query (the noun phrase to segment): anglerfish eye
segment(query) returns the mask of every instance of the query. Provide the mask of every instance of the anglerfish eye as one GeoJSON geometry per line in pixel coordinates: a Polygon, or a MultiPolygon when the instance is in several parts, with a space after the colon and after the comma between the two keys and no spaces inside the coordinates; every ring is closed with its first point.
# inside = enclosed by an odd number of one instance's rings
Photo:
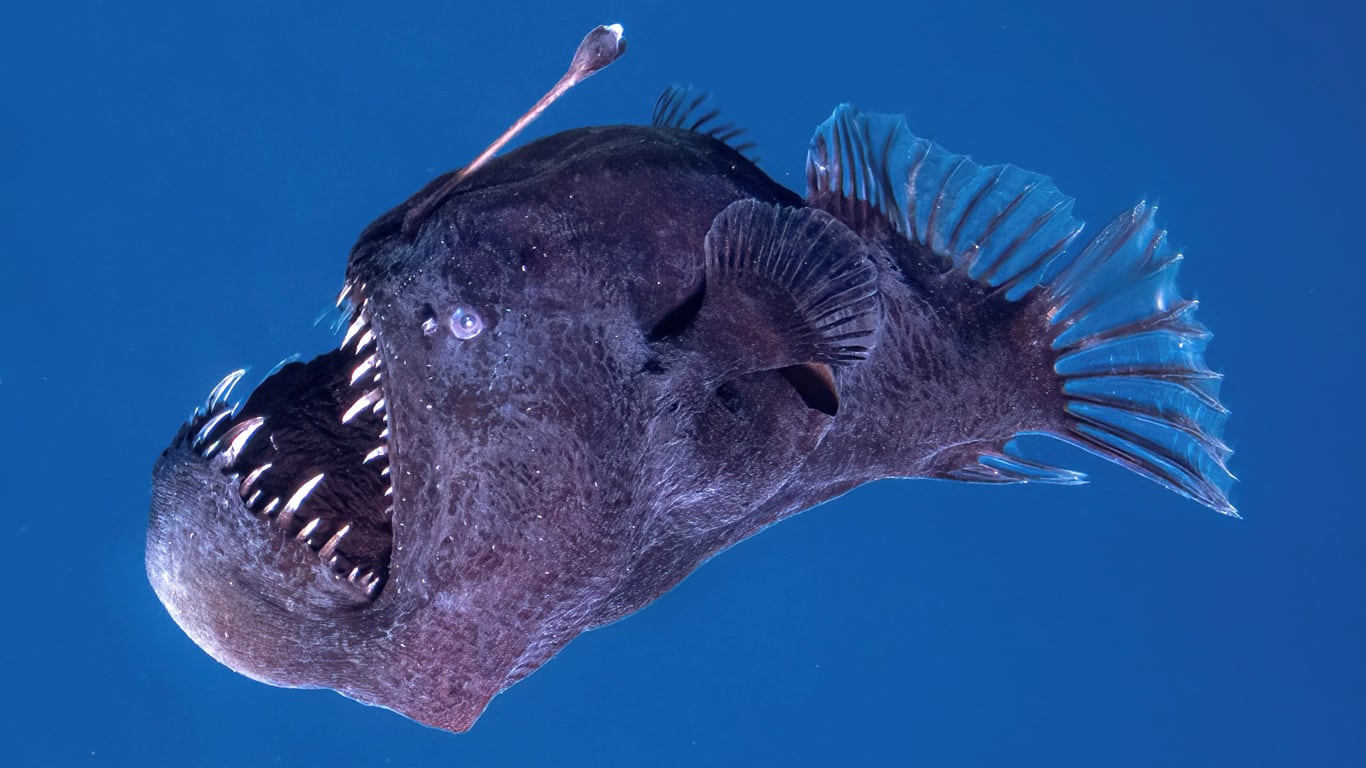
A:
{"type": "Polygon", "coordinates": [[[484,324],[482,319],[474,310],[463,307],[457,307],[451,314],[449,325],[454,336],[458,339],[467,340],[475,337],[483,330],[484,324]]]}

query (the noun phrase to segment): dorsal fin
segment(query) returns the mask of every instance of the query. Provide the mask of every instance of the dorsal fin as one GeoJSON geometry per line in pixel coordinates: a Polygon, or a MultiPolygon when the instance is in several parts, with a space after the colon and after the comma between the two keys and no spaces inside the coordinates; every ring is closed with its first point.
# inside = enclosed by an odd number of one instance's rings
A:
{"type": "MultiPolygon", "coordinates": [[[[1117,217],[1079,252],[1066,252],[1082,225],[1070,215],[1073,202],[1046,177],[1010,165],[982,166],[911,133],[900,116],[867,115],[843,104],[816,132],[807,159],[808,201],[840,215],[852,200],[881,213],[898,233],[924,248],[922,255],[982,285],[1041,318],[1039,332],[1053,350],[1053,369],[1064,400],[1064,414],[1048,434],[1071,442],[1225,514],[1235,514],[1227,496],[1234,479],[1224,463],[1231,453],[1221,437],[1228,412],[1218,401],[1219,376],[1207,367],[1202,354],[1211,334],[1194,318],[1195,302],[1181,298],[1174,281],[1181,257],[1154,221],[1155,207],[1143,202],[1117,217]]],[[[980,446],[946,477],[987,482],[1081,482],[1081,475],[1025,461],[1005,442],[980,446]]]]}
{"type": "Polygon", "coordinates": [[[751,335],[756,327],[768,325],[782,342],[766,351],[776,358],[760,362],[762,355],[749,355],[754,371],[812,362],[833,365],[849,365],[865,359],[876,344],[879,310],[875,269],[866,257],[863,242],[835,217],[813,208],[789,208],[748,199],[734,202],[716,216],[704,240],[707,296],[699,313],[699,323],[709,318],[716,327],[740,322],[744,335],[751,335]],[[760,311],[743,312],[747,303],[759,306],[760,311]],[[781,320],[767,315],[774,311],[781,320]]]}
{"type": "Polygon", "coordinates": [[[657,100],[652,114],[651,125],[655,127],[675,128],[704,134],[724,143],[756,164],[759,159],[752,153],[756,143],[750,141],[738,141],[745,129],[729,121],[719,122],[720,111],[714,104],[711,94],[688,84],[675,83],[666,88],[657,100]]]}
{"type": "Polygon", "coordinates": [[[814,135],[807,161],[807,198],[816,201],[825,196],[860,200],[879,210],[902,236],[924,246],[973,279],[1004,290],[1008,299],[1017,300],[1041,281],[1044,269],[1082,229],[1082,223],[1070,217],[1073,200],[1061,193],[1049,178],[1008,164],[983,167],[932,142],[912,135],[901,116],[862,113],[848,105],[841,105],[814,135]]]}

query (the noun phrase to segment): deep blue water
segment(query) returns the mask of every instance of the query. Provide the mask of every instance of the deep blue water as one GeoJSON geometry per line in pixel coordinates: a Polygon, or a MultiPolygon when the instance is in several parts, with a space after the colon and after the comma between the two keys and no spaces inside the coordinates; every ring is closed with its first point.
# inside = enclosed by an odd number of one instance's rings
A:
{"type": "Polygon", "coordinates": [[[1362,21],[1330,3],[1044,2],[904,3],[877,13],[851,4],[698,2],[462,3],[37,3],[0,9],[0,198],[6,342],[0,372],[5,607],[0,765],[719,765],[1360,766],[1366,761],[1366,506],[1361,500],[1363,201],[1362,21]],[[590,123],[643,122],[664,85],[682,79],[712,90],[729,116],[747,126],[771,175],[798,189],[811,130],[841,101],[908,116],[912,129],[985,162],[1011,162],[1052,175],[1093,227],[1146,194],[1162,201],[1162,220],[1187,253],[1182,283],[1217,336],[1209,360],[1224,373],[1241,521],[1221,517],[1077,450],[1043,444],[1036,453],[1093,475],[1086,488],[992,488],[933,482],[877,483],[782,524],[718,557],[645,612],[574,641],[555,661],[496,699],[471,734],[448,735],[325,692],[270,689],[220,667],[179,632],[148,586],[141,563],[152,464],[180,422],[228,369],[321,351],[334,341],[314,320],[337,291],[350,242],[366,223],[441,171],[465,163],[557,77],[584,31],[611,20],[624,23],[631,48],[623,59],[569,95],[532,128],[532,136],[590,123]]]}

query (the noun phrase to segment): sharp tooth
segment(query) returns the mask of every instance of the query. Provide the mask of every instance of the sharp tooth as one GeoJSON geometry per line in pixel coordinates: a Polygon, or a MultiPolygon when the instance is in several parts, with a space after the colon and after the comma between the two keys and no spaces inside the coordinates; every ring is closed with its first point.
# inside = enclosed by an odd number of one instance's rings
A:
{"type": "Polygon", "coordinates": [[[267,463],[251,471],[242,482],[239,491],[243,498],[246,498],[255,484],[263,473],[270,469],[274,465],[271,463],[267,463]]]}
{"type": "Polygon", "coordinates": [[[380,474],[387,477],[390,473],[390,467],[386,465],[380,470],[380,474]]]}
{"type": "Polygon", "coordinates": [[[378,414],[384,411],[386,399],[382,397],[377,400],[373,408],[374,413],[378,414]]]}
{"type": "Polygon", "coordinates": [[[350,282],[345,282],[336,300],[336,306],[340,307],[352,290],[352,286],[350,282]]]}
{"type": "Polygon", "coordinates": [[[224,452],[225,461],[230,464],[235,462],[241,451],[257,429],[264,423],[264,417],[252,417],[230,428],[221,439],[229,444],[224,452]]]}
{"type": "Polygon", "coordinates": [[[351,528],[351,524],[347,523],[334,533],[327,541],[319,552],[319,556],[324,560],[328,560],[332,558],[339,544],[351,528]]]}
{"type": "Polygon", "coordinates": [[[363,333],[362,333],[357,343],[357,353],[358,353],[368,347],[374,340],[374,335],[372,330],[368,329],[363,333]]]}
{"type": "Polygon", "coordinates": [[[378,434],[381,439],[386,439],[390,436],[390,432],[388,427],[386,423],[386,427],[378,434]]]}
{"type": "Polygon", "coordinates": [[[352,569],[348,575],[348,579],[354,580],[360,571],[360,567],[357,566],[352,569]]]}
{"type": "Polygon", "coordinates": [[[360,398],[356,400],[344,414],[341,419],[341,424],[346,424],[357,416],[361,411],[370,406],[377,400],[382,397],[378,389],[372,389],[365,392],[360,398]]]}
{"type": "Polygon", "coordinates": [[[251,495],[246,501],[246,505],[249,507],[254,507],[257,501],[260,499],[262,493],[259,489],[254,492],[251,495]]]}
{"type": "Polygon", "coordinates": [[[363,460],[363,464],[368,463],[374,460],[387,455],[387,446],[382,445],[369,452],[363,460]]]}
{"type": "Polygon", "coordinates": [[[207,410],[211,411],[228,397],[234,387],[240,380],[247,371],[244,369],[239,369],[230,373],[221,380],[212,390],[208,398],[208,406],[207,410]]]}
{"type": "Polygon", "coordinates": [[[375,368],[378,363],[378,352],[368,357],[353,370],[350,381],[352,386],[368,372],[375,368]]]}
{"type": "Polygon", "coordinates": [[[339,348],[345,348],[354,336],[365,328],[368,323],[367,319],[364,313],[359,313],[357,317],[348,328],[346,332],[343,340],[339,348]]]}
{"type": "Polygon", "coordinates": [[[294,493],[285,504],[278,518],[279,522],[283,525],[288,525],[301,505],[317,485],[323,480],[325,473],[319,473],[302,484],[294,493]]]}
{"type": "Polygon", "coordinates": [[[265,505],[260,514],[264,516],[271,516],[280,502],[280,500],[277,496],[265,505]]]}
{"type": "Polygon", "coordinates": [[[291,363],[299,360],[301,356],[297,352],[281,360],[267,372],[266,378],[269,378],[282,369],[282,368],[291,363]]]}
{"type": "Polygon", "coordinates": [[[230,411],[226,410],[222,410],[207,421],[198,432],[193,442],[194,447],[198,447],[221,422],[230,415],[230,411]]]}
{"type": "Polygon", "coordinates": [[[389,497],[393,495],[393,490],[392,485],[388,487],[384,492],[384,496],[389,497]]]}
{"type": "Polygon", "coordinates": [[[305,541],[317,528],[322,520],[318,517],[315,517],[302,528],[296,536],[296,541],[305,541]]]}

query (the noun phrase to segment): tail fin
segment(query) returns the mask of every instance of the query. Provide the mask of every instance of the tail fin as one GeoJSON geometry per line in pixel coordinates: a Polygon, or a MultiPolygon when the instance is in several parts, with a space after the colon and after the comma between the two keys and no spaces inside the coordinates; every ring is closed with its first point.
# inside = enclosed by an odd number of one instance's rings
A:
{"type": "MultiPolygon", "coordinates": [[[[816,131],[807,162],[808,200],[838,207],[841,200],[857,200],[880,211],[898,232],[946,260],[943,265],[995,290],[1006,299],[1043,306],[1067,414],[1059,430],[1049,433],[1117,463],[1224,514],[1237,515],[1227,496],[1234,479],[1224,464],[1232,451],[1220,439],[1228,413],[1218,400],[1220,376],[1207,368],[1202,355],[1211,335],[1194,317],[1196,302],[1181,298],[1174,283],[1181,257],[1154,222],[1156,208],[1143,202],[1118,217],[1078,252],[1068,247],[1082,227],[1071,215],[1072,202],[1045,177],[1007,165],[985,167],[910,133],[901,117],[863,114],[844,104],[816,131]]],[[[1082,475],[1027,461],[1009,444],[978,455],[977,462],[949,475],[959,479],[990,482],[1082,482],[1082,475]]]]}
{"type": "Polygon", "coordinates": [[[1174,283],[1182,255],[1169,245],[1165,231],[1155,225],[1156,206],[1141,203],[1117,217],[1072,259],[1045,277],[1041,299],[1047,301],[1053,348],[1058,354],[1054,369],[1063,378],[1069,432],[1062,437],[1225,514],[1237,514],[1226,495],[1234,479],[1224,464],[1232,452],[1220,439],[1228,413],[1218,400],[1220,376],[1207,368],[1202,355],[1212,334],[1194,318],[1197,301],[1182,299],[1174,283]]]}

